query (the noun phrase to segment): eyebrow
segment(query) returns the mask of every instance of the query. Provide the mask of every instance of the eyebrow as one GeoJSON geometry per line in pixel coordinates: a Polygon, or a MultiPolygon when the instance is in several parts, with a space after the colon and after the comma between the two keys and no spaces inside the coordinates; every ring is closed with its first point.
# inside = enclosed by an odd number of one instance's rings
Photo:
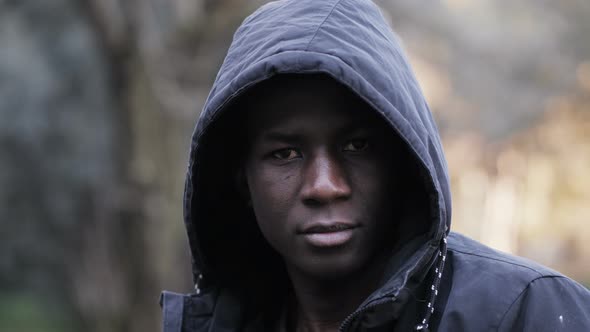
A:
{"type": "Polygon", "coordinates": [[[271,130],[264,132],[260,137],[260,139],[265,140],[271,141],[286,142],[291,142],[298,141],[302,140],[303,135],[296,133],[286,132],[282,132],[275,130],[271,130]]]}
{"type": "MultiPolygon", "coordinates": [[[[283,130],[279,128],[280,129],[270,129],[264,132],[259,136],[259,140],[263,141],[272,142],[294,143],[298,142],[302,142],[305,138],[305,134],[300,133],[298,130],[285,130],[283,133],[283,130]]],[[[371,128],[367,127],[358,127],[355,123],[351,123],[336,129],[334,133],[335,137],[341,137],[350,135],[354,136],[360,134],[371,134],[372,132],[371,128]]]]}

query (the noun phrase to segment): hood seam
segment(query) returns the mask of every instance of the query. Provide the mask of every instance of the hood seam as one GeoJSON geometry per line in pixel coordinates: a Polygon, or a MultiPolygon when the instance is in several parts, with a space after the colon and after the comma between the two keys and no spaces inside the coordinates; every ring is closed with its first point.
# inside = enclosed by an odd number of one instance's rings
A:
{"type": "Polygon", "coordinates": [[[343,0],[337,0],[334,4],[329,12],[324,19],[318,26],[315,31],[312,37],[305,47],[304,51],[308,51],[309,48],[311,44],[315,39],[318,33],[324,24],[328,19],[331,15],[335,9],[341,2],[343,0]]]}

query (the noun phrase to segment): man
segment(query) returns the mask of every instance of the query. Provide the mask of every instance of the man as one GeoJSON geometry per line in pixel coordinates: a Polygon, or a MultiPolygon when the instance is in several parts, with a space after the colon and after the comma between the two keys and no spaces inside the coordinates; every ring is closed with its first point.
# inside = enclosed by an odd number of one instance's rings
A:
{"type": "Polygon", "coordinates": [[[451,206],[447,169],[436,125],[399,44],[377,8],[368,0],[296,0],[271,2],[247,18],[238,30],[194,132],[185,192],[185,220],[193,258],[196,293],[188,295],[163,293],[164,331],[478,331],[590,331],[590,293],[576,282],[537,264],[493,250],[463,236],[450,232],[451,206]]]}

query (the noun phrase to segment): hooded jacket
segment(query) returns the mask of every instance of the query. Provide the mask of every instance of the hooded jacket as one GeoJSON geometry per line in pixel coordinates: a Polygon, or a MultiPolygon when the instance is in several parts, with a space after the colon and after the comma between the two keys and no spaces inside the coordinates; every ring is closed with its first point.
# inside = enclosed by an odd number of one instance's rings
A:
{"type": "Polygon", "coordinates": [[[199,118],[192,140],[184,198],[184,215],[192,257],[195,291],[191,294],[162,293],[164,332],[197,331],[262,331],[272,329],[266,317],[260,315],[260,308],[280,307],[280,290],[285,284],[284,277],[267,277],[265,271],[281,269],[280,259],[274,254],[257,229],[253,216],[241,203],[233,174],[240,157],[233,152],[240,150],[239,128],[241,124],[237,102],[242,94],[260,82],[280,74],[321,74],[330,77],[348,88],[379,113],[405,145],[416,171],[416,192],[407,202],[413,212],[403,217],[423,225],[392,257],[380,288],[373,293],[341,325],[341,331],[399,331],[422,330],[457,331],[590,331],[590,292],[580,285],[556,272],[529,261],[490,249],[464,236],[450,232],[451,216],[451,199],[447,166],[437,128],[427,104],[398,40],[375,5],[369,0],[285,0],[268,3],[249,16],[238,29],[199,118]]]}

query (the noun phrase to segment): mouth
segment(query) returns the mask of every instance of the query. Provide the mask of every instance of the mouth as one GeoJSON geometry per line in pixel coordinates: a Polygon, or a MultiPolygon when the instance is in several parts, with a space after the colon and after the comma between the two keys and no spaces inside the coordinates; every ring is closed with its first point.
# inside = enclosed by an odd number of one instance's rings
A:
{"type": "Polygon", "coordinates": [[[357,224],[338,222],[332,222],[334,223],[318,224],[313,224],[306,227],[298,234],[303,236],[307,243],[315,247],[334,247],[343,245],[352,239],[355,230],[361,226],[357,224]]]}

